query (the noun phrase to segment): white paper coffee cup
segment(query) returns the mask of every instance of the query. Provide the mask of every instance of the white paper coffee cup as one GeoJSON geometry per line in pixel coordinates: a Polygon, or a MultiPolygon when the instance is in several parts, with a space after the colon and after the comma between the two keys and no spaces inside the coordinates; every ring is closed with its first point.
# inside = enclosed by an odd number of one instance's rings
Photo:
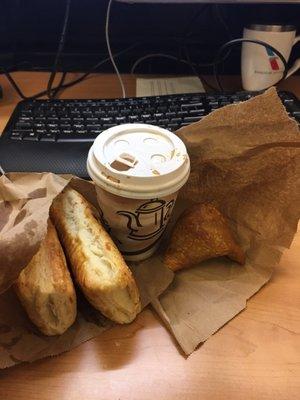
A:
{"type": "Polygon", "coordinates": [[[143,124],[124,124],[106,130],[97,137],[89,152],[87,163],[88,172],[96,187],[98,201],[102,214],[102,221],[126,259],[136,261],[145,259],[152,255],[158,246],[163,233],[169,220],[179,190],[187,180],[190,172],[190,162],[185,145],[176,135],[164,129],[155,126],[143,124]]]}

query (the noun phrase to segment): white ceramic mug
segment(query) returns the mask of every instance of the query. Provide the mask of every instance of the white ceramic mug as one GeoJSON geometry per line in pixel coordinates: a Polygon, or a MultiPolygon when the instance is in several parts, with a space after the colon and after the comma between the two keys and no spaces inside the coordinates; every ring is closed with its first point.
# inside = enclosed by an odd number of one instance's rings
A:
{"type": "MultiPolygon", "coordinates": [[[[271,50],[261,45],[253,43],[243,43],[242,48],[241,68],[243,88],[248,91],[262,90],[276,84],[282,78],[284,70],[284,66],[280,58],[271,50]]],[[[279,51],[284,57],[287,62],[288,62],[292,48],[300,39],[300,36],[296,36],[296,28],[291,25],[251,25],[244,29],[243,38],[246,39],[259,40],[269,44],[279,51]]],[[[286,77],[290,76],[300,68],[300,59],[297,59],[294,64],[289,70],[286,77]]]]}

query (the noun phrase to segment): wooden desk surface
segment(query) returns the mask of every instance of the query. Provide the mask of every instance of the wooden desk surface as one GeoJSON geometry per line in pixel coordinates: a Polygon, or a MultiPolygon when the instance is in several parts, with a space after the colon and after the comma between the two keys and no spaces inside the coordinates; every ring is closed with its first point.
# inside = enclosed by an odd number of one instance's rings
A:
{"type": "MultiPolygon", "coordinates": [[[[127,326],[117,327],[69,352],[56,357],[0,371],[0,400],[46,400],[50,399],[69,400],[157,399],[161,400],[192,399],[215,400],[271,400],[275,399],[286,400],[298,399],[300,395],[300,267],[299,262],[300,240],[300,230],[297,234],[291,247],[284,255],[270,282],[248,302],[247,308],[212,337],[188,358],[183,357],[170,335],[150,309],[144,310],[133,324],[127,326]]],[[[114,75],[100,75],[89,79],[81,84],[64,92],[62,97],[120,97],[120,89],[114,75]]],[[[2,130],[18,99],[4,78],[0,77],[0,82],[4,90],[4,99],[0,104],[0,129],[2,130]]],[[[28,95],[44,89],[47,75],[43,73],[19,73],[15,75],[28,95]]],[[[300,80],[298,76],[284,83],[283,87],[300,95],[300,80]]],[[[128,89],[128,95],[135,95],[135,81],[133,77],[125,76],[125,83],[128,89]]],[[[226,82],[236,84],[237,80],[228,78],[226,82]]]]}

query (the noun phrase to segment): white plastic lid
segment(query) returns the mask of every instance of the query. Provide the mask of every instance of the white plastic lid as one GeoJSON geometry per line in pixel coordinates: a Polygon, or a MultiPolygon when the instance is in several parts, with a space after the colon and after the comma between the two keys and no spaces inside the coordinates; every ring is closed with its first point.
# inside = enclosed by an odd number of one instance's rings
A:
{"type": "Polygon", "coordinates": [[[190,162],[185,145],[176,135],[164,129],[155,126],[143,124],[124,124],[109,129],[103,132],[97,137],[88,154],[87,167],[88,172],[94,183],[109,192],[124,197],[142,199],[165,196],[179,190],[187,180],[190,172],[190,162]]]}

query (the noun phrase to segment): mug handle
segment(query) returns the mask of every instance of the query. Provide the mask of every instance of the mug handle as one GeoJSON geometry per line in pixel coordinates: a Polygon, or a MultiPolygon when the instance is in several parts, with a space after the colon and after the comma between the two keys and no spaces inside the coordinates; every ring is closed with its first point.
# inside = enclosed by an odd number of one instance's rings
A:
{"type": "Polygon", "coordinates": [[[294,45],[300,41],[300,35],[298,36],[296,36],[294,40],[293,45],[294,45]]]}
{"type": "MultiPolygon", "coordinates": [[[[287,78],[296,72],[300,67],[300,58],[296,60],[292,66],[288,71],[286,78],[287,78]]],[[[294,40],[293,46],[300,41],[300,35],[298,36],[296,36],[294,40]]]]}

